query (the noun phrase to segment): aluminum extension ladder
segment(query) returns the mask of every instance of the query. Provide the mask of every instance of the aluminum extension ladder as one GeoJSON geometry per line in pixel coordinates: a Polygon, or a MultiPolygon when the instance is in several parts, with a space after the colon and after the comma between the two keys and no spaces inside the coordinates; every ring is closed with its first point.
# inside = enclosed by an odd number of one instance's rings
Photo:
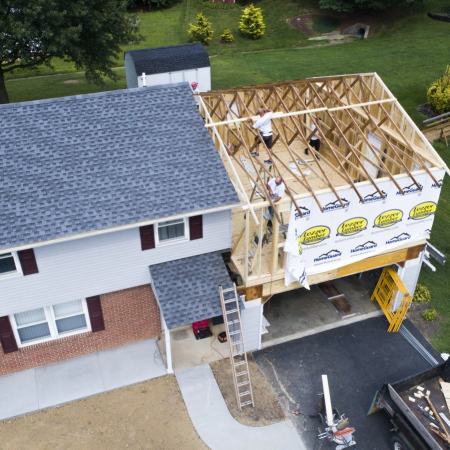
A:
{"type": "Polygon", "coordinates": [[[239,304],[239,297],[234,282],[232,287],[226,288],[219,286],[219,292],[226,333],[230,351],[230,359],[237,403],[240,410],[246,406],[254,406],[254,402],[247,356],[244,347],[239,304]]]}

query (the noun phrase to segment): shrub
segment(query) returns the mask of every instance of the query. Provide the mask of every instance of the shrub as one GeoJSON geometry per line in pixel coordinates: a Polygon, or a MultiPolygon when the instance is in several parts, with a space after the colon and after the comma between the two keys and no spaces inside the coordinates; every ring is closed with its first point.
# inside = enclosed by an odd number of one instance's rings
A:
{"type": "Polygon", "coordinates": [[[424,310],[421,315],[424,320],[427,321],[433,321],[437,319],[438,314],[435,308],[429,308],[425,310],[424,310]]]}
{"type": "Polygon", "coordinates": [[[241,15],[239,23],[239,30],[243,35],[252,39],[259,39],[264,35],[266,26],[264,20],[262,9],[251,4],[244,8],[241,15]]]}
{"type": "Polygon", "coordinates": [[[208,18],[201,12],[196,15],[196,22],[189,24],[187,31],[190,37],[191,41],[196,41],[202,43],[207,46],[212,39],[213,35],[213,31],[212,26],[208,18]]]}
{"type": "Polygon", "coordinates": [[[450,66],[448,66],[446,71],[442,77],[432,83],[431,84],[427,91],[427,95],[428,101],[433,109],[440,114],[450,111],[450,66]]]}
{"type": "Polygon", "coordinates": [[[431,293],[427,286],[424,285],[420,283],[418,283],[415,290],[413,298],[413,301],[419,303],[427,303],[431,301],[431,293]]]}
{"type": "Polygon", "coordinates": [[[230,29],[226,28],[222,33],[220,37],[221,41],[225,43],[230,43],[234,41],[234,36],[230,29]]]}

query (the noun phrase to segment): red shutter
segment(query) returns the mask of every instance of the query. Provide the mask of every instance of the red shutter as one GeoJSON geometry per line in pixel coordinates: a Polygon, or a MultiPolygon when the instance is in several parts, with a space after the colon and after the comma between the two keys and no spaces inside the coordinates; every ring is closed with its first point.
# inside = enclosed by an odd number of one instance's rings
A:
{"type": "Polygon", "coordinates": [[[140,233],[141,244],[141,248],[142,250],[146,250],[155,248],[155,244],[154,227],[153,225],[149,225],[145,226],[141,226],[139,229],[140,233]]]}
{"type": "Polygon", "coordinates": [[[28,275],[38,273],[38,268],[35,257],[34,250],[32,249],[27,249],[25,250],[18,251],[18,256],[21,264],[23,275],[28,275]]]}
{"type": "Polygon", "coordinates": [[[203,226],[202,215],[198,215],[200,216],[195,216],[189,217],[189,218],[190,240],[201,239],[203,236],[203,226]]]}
{"type": "Polygon", "coordinates": [[[102,309],[101,304],[100,296],[94,296],[86,299],[90,320],[91,324],[91,328],[92,332],[103,331],[105,328],[102,309]]]}
{"type": "Polygon", "coordinates": [[[14,352],[18,350],[18,348],[13,331],[11,326],[10,321],[8,316],[0,317],[0,341],[2,345],[4,353],[9,353],[14,352]]]}

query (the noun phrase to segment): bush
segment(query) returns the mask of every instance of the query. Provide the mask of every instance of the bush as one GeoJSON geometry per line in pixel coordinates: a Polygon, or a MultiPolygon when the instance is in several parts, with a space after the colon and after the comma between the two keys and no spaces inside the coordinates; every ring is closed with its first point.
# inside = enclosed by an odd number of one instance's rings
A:
{"type": "Polygon", "coordinates": [[[252,39],[259,39],[264,35],[266,26],[264,20],[262,9],[251,4],[244,8],[241,15],[239,23],[239,30],[243,35],[252,39]]]}
{"type": "Polygon", "coordinates": [[[212,26],[208,18],[201,12],[196,15],[196,22],[189,24],[187,32],[188,32],[191,41],[196,41],[202,43],[207,46],[212,39],[214,33],[213,32],[212,26]]]}
{"type": "Polygon", "coordinates": [[[435,308],[429,308],[424,311],[423,311],[421,315],[424,320],[427,321],[433,321],[437,319],[438,314],[435,308]]]}
{"type": "Polygon", "coordinates": [[[234,36],[229,28],[225,28],[220,37],[220,40],[225,43],[229,43],[234,42],[234,36]]]}
{"type": "Polygon", "coordinates": [[[141,8],[147,10],[167,8],[174,5],[174,4],[179,2],[181,0],[128,0],[128,9],[134,9],[141,8]]]}
{"type": "Polygon", "coordinates": [[[446,112],[450,112],[450,66],[448,66],[446,71],[442,77],[431,84],[427,91],[427,95],[428,101],[433,109],[438,113],[441,114],[446,112]]]}
{"type": "Polygon", "coordinates": [[[420,283],[418,283],[415,290],[413,298],[413,302],[422,303],[427,303],[431,301],[431,293],[427,286],[424,285],[420,283]]]}

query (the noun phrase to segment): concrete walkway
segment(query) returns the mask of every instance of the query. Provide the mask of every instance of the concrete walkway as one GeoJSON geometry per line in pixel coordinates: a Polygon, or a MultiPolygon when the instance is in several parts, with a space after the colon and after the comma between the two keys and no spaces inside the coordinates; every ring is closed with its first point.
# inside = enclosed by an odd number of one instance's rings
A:
{"type": "Polygon", "coordinates": [[[261,450],[288,450],[292,449],[299,450],[306,449],[291,422],[287,420],[272,425],[261,427],[254,427],[242,425],[231,416],[211,370],[207,364],[175,373],[191,419],[201,439],[213,450],[227,450],[231,448],[235,450],[247,450],[252,447],[261,450]]]}
{"type": "Polygon", "coordinates": [[[160,376],[166,373],[159,351],[154,340],[146,340],[124,346],[79,357],[49,365],[23,371],[0,377],[0,419],[4,419],[64,403],[113,389],[160,376]]]}

